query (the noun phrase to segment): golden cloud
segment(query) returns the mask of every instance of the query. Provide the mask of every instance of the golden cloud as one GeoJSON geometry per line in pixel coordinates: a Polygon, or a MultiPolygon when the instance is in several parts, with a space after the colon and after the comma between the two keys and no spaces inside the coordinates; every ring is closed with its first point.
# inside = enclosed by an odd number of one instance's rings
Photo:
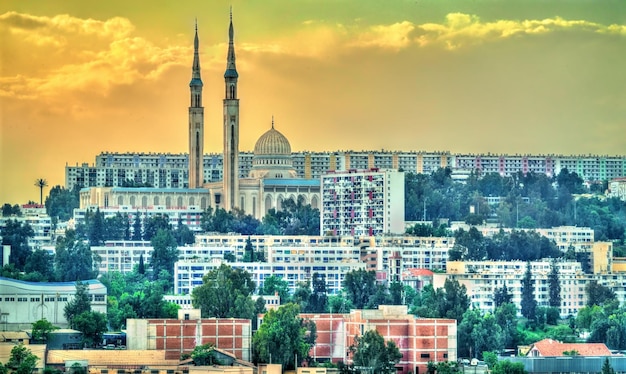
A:
{"type": "Polygon", "coordinates": [[[9,60],[3,61],[5,71],[17,71],[16,75],[0,77],[0,96],[22,99],[32,99],[44,97],[54,97],[62,93],[86,89],[106,95],[112,86],[117,85],[130,84],[143,79],[153,80],[159,78],[166,70],[175,65],[188,65],[192,50],[191,45],[181,46],[176,45],[161,47],[141,37],[132,36],[134,27],[129,20],[117,17],[102,21],[72,17],[67,15],[59,15],[52,17],[35,16],[13,12],[0,15],[0,26],[4,26],[8,31],[7,55],[17,56],[15,61],[9,60]],[[20,65],[20,55],[30,53],[23,60],[43,62],[30,70],[20,65]],[[24,48],[24,43],[31,43],[31,48],[24,48]]]}

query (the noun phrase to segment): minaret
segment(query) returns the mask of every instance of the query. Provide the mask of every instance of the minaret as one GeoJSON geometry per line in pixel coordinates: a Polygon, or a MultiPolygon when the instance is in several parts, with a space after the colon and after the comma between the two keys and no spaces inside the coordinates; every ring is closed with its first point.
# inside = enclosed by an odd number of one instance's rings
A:
{"type": "Polygon", "coordinates": [[[189,161],[188,174],[189,188],[201,188],[204,182],[203,165],[204,120],[204,109],[202,105],[202,94],[203,84],[201,78],[199,56],[199,42],[196,21],[194,44],[194,56],[192,70],[192,78],[189,85],[191,97],[189,111],[189,161]]]}
{"type": "Polygon", "coordinates": [[[239,150],[238,146],[239,140],[239,101],[237,98],[237,87],[238,75],[235,62],[234,41],[234,30],[232,20],[232,8],[230,14],[229,41],[226,71],[224,75],[225,81],[224,116],[223,184],[223,208],[228,212],[239,205],[237,200],[239,195],[239,150]]]}

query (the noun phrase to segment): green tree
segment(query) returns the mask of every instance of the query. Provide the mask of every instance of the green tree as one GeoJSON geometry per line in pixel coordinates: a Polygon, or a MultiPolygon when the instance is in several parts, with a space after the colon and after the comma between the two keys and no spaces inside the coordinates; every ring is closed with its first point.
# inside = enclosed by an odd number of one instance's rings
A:
{"type": "Polygon", "coordinates": [[[255,252],[249,235],[246,240],[246,244],[244,250],[244,255],[243,262],[254,262],[256,259],[255,252]]]}
{"type": "Polygon", "coordinates": [[[193,289],[192,294],[192,301],[195,308],[201,308],[203,318],[211,317],[220,318],[245,318],[252,319],[254,316],[254,304],[251,298],[256,286],[252,279],[251,275],[246,271],[241,269],[234,269],[224,263],[220,267],[207,273],[203,278],[203,284],[193,289]]]}
{"type": "Polygon", "coordinates": [[[527,262],[526,270],[523,278],[522,283],[521,314],[525,317],[530,321],[536,320],[537,304],[535,297],[534,286],[534,281],[532,277],[531,264],[530,262],[527,262]]]}
{"type": "Polygon", "coordinates": [[[31,374],[36,367],[37,361],[39,360],[36,355],[32,354],[31,350],[24,345],[20,343],[11,349],[10,357],[5,367],[13,373],[18,374],[31,374]]]}
{"type": "Polygon", "coordinates": [[[557,308],[561,308],[561,288],[559,280],[559,272],[555,258],[551,262],[551,270],[548,277],[549,297],[549,306],[557,308]]]}
{"type": "Polygon", "coordinates": [[[176,239],[170,230],[159,229],[152,238],[151,242],[153,249],[150,265],[152,269],[152,276],[153,280],[156,280],[162,270],[166,270],[170,274],[174,274],[174,265],[177,260],[178,262],[179,253],[176,239]]]}
{"type": "Polygon", "coordinates": [[[38,180],[37,178],[34,185],[40,189],[40,205],[43,205],[43,189],[48,186],[48,184],[46,180],[42,178],[39,178],[38,180]]]}
{"type": "Polygon", "coordinates": [[[494,292],[494,304],[496,308],[500,306],[505,303],[510,303],[512,299],[513,296],[509,291],[505,283],[501,288],[497,288],[494,292]]]}
{"type": "Polygon", "coordinates": [[[349,313],[351,309],[355,309],[354,304],[353,306],[352,301],[345,296],[343,292],[337,295],[333,295],[329,296],[328,301],[327,308],[329,313],[341,313],[339,314],[349,313]]]}
{"type": "Polygon", "coordinates": [[[142,240],[143,236],[142,225],[141,216],[139,211],[138,210],[135,214],[133,224],[132,234],[131,239],[135,241],[137,241],[142,240]]]}
{"type": "Polygon", "coordinates": [[[73,298],[65,305],[64,310],[64,315],[70,326],[70,327],[75,329],[74,320],[76,317],[84,312],[87,312],[91,311],[90,297],[89,292],[88,284],[78,281],[75,285],[76,291],[73,298]]]}
{"type": "Polygon", "coordinates": [[[9,245],[11,248],[11,255],[9,261],[12,265],[13,263],[18,270],[23,270],[26,262],[26,260],[31,253],[31,250],[28,244],[28,239],[34,236],[34,231],[28,223],[22,223],[16,220],[8,219],[2,229],[2,245],[9,245]]]}
{"type": "Polygon", "coordinates": [[[215,346],[211,343],[206,343],[208,344],[199,345],[194,348],[190,355],[193,360],[194,364],[198,366],[206,366],[210,365],[219,364],[215,356],[215,346]]]}
{"type": "Polygon", "coordinates": [[[585,289],[587,296],[587,306],[591,306],[595,305],[602,306],[607,302],[616,299],[615,293],[609,288],[605,286],[600,284],[595,280],[593,280],[586,285],[585,289]]]}
{"type": "Polygon", "coordinates": [[[289,286],[287,281],[276,275],[272,275],[264,279],[262,289],[260,292],[261,295],[268,295],[273,296],[276,292],[279,295],[281,303],[286,303],[289,299],[289,286]]]}
{"type": "Polygon", "coordinates": [[[76,233],[72,230],[67,230],[65,236],[58,239],[56,244],[55,269],[56,279],[59,281],[72,281],[93,279],[97,277],[99,257],[91,252],[89,245],[85,241],[76,239],[76,233]]]}
{"type": "Polygon", "coordinates": [[[67,221],[72,218],[74,209],[79,208],[79,189],[68,190],[58,185],[51,188],[48,196],[45,201],[46,211],[49,216],[57,219],[62,222],[67,221]]]}
{"type": "Polygon", "coordinates": [[[518,345],[519,339],[517,327],[517,309],[516,305],[510,302],[502,304],[496,308],[494,315],[496,319],[496,322],[500,327],[502,331],[502,348],[514,348],[518,345]]]}
{"type": "Polygon", "coordinates": [[[327,308],[328,298],[325,279],[324,276],[316,272],[312,275],[312,291],[309,297],[307,304],[307,312],[312,313],[324,313],[327,308]]]}
{"type": "Polygon", "coordinates": [[[385,373],[389,374],[397,372],[395,366],[400,360],[402,356],[396,344],[391,340],[386,342],[377,330],[370,330],[365,332],[362,336],[355,337],[355,342],[350,348],[353,358],[354,366],[366,368],[373,373],[385,373]]]}
{"type": "Polygon", "coordinates": [[[601,371],[601,374],[615,374],[615,371],[610,364],[609,358],[607,357],[606,357],[603,363],[601,371]]]}
{"type": "Polygon", "coordinates": [[[376,292],[375,282],[376,283],[375,271],[357,270],[353,270],[345,274],[343,285],[343,289],[345,290],[347,298],[349,299],[356,309],[364,309],[368,304],[373,296],[376,292]]]}
{"type": "Polygon", "coordinates": [[[525,374],[529,373],[525,370],[523,363],[513,363],[508,360],[500,360],[491,371],[492,374],[525,374]]]}
{"type": "Polygon", "coordinates": [[[264,315],[262,323],[256,333],[252,338],[253,362],[258,363],[262,362],[266,363],[269,362],[282,364],[285,369],[292,370],[298,366],[299,362],[307,360],[311,346],[315,343],[314,334],[310,334],[313,327],[299,316],[300,308],[297,304],[288,303],[275,310],[270,310],[264,315]],[[313,335],[313,341],[311,341],[311,335],[313,335]]]}
{"type": "Polygon", "coordinates": [[[163,214],[158,214],[150,217],[144,220],[144,224],[143,237],[144,240],[152,240],[154,236],[156,236],[160,230],[167,231],[171,233],[171,227],[169,223],[169,219],[167,215],[163,214]]]}
{"type": "Polygon", "coordinates": [[[54,256],[45,250],[37,249],[30,254],[27,258],[25,263],[24,270],[27,273],[32,273],[36,272],[42,275],[42,281],[50,281],[54,279],[54,256]]]}
{"type": "Polygon", "coordinates": [[[55,326],[50,322],[44,318],[32,323],[32,328],[31,333],[33,341],[42,344],[46,344],[47,341],[51,332],[59,328],[55,326]]]}
{"type": "Polygon", "coordinates": [[[98,207],[89,221],[88,236],[90,245],[96,246],[100,246],[104,243],[105,233],[105,227],[103,214],[100,211],[98,207]]]}
{"type": "Polygon", "coordinates": [[[84,311],[73,318],[71,327],[81,332],[83,336],[83,342],[90,347],[96,347],[102,340],[102,336],[107,330],[107,316],[103,313],[92,311],[84,311]]]}

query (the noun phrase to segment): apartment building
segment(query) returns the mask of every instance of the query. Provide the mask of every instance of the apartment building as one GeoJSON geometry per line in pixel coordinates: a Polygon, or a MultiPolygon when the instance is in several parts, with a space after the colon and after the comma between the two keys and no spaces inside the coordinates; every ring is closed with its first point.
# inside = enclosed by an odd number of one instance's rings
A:
{"type": "Polygon", "coordinates": [[[52,219],[48,216],[44,205],[36,204],[25,204],[21,206],[21,216],[0,217],[0,238],[2,235],[2,229],[5,227],[8,220],[16,221],[22,224],[22,225],[27,224],[32,228],[34,236],[27,238],[29,247],[33,250],[39,249],[54,248],[54,232],[52,229],[52,219]]]}
{"type": "Polygon", "coordinates": [[[391,170],[368,169],[359,171],[354,168],[346,172],[329,173],[321,177],[322,202],[320,226],[321,234],[345,236],[378,236],[386,234],[400,234],[404,232],[404,173],[391,170]]]}
{"type": "Polygon", "coordinates": [[[623,201],[626,201],[626,177],[621,178],[617,178],[613,179],[609,182],[609,189],[608,196],[618,198],[623,201]]]}
{"type": "Polygon", "coordinates": [[[221,350],[231,354],[240,360],[251,361],[251,345],[252,329],[251,320],[247,319],[226,318],[222,319],[214,318],[199,318],[199,312],[185,311],[183,319],[127,319],[127,345],[129,350],[156,350],[165,351],[165,359],[180,359],[182,353],[190,353],[198,345],[210,343],[221,350]]]}
{"type": "MultiPolygon", "coordinates": [[[[265,279],[274,276],[281,278],[287,282],[289,290],[292,294],[297,288],[300,283],[310,281],[314,273],[318,273],[325,281],[328,294],[337,294],[341,289],[345,274],[352,271],[365,269],[365,264],[359,261],[348,262],[327,261],[329,262],[301,263],[279,262],[230,262],[226,264],[233,268],[242,269],[251,274],[253,280],[258,288],[263,287],[265,279]]],[[[224,260],[215,258],[209,261],[203,260],[185,260],[176,262],[174,270],[174,293],[179,294],[190,294],[195,287],[203,284],[202,278],[205,274],[220,267],[224,260]]]]}
{"type": "Polygon", "coordinates": [[[316,360],[322,362],[328,361],[335,362],[342,361],[351,364],[351,358],[349,354],[349,347],[354,344],[354,338],[363,335],[366,331],[375,330],[387,341],[393,341],[397,346],[402,354],[402,358],[396,366],[398,373],[421,373],[426,372],[428,362],[457,361],[457,329],[456,320],[445,319],[418,318],[413,315],[407,314],[407,306],[393,306],[381,305],[377,310],[353,310],[348,314],[300,314],[302,318],[312,320],[317,326],[317,338],[315,346],[311,350],[310,355],[316,360]]]}
{"type": "MultiPolygon", "coordinates": [[[[454,280],[465,286],[472,306],[485,312],[494,310],[495,306],[493,298],[496,290],[506,285],[507,288],[512,295],[512,302],[520,308],[522,296],[522,281],[526,271],[527,263],[523,261],[449,261],[446,274],[433,274],[434,288],[442,287],[446,278],[454,280]]],[[[560,261],[556,263],[559,273],[559,280],[562,300],[560,310],[561,316],[576,315],[579,309],[586,305],[585,287],[589,278],[583,271],[580,263],[573,261],[560,261]]],[[[549,307],[549,290],[548,279],[551,269],[551,262],[548,258],[543,260],[530,262],[534,285],[534,292],[538,306],[549,307]]]]}

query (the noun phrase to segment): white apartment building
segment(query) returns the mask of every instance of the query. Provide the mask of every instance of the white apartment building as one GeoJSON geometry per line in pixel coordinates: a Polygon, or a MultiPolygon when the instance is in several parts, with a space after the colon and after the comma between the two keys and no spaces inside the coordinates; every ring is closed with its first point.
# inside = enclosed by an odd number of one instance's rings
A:
{"type": "Polygon", "coordinates": [[[404,173],[396,171],[372,169],[359,171],[352,169],[348,171],[327,174],[321,177],[322,201],[320,228],[322,235],[343,236],[378,236],[386,234],[400,234],[404,232],[404,173]]]}
{"type": "Polygon", "coordinates": [[[47,214],[44,206],[37,204],[26,204],[21,206],[22,216],[0,217],[0,238],[2,235],[2,228],[6,225],[6,221],[11,220],[21,223],[22,225],[27,224],[32,228],[34,234],[33,237],[28,238],[28,244],[31,250],[54,248],[54,232],[52,229],[52,220],[47,214]]]}
{"type": "MultiPolygon", "coordinates": [[[[181,309],[185,310],[189,310],[194,309],[191,294],[184,294],[164,295],[163,298],[166,302],[170,302],[179,305],[181,309]]],[[[265,302],[265,306],[266,310],[274,310],[280,308],[280,296],[276,295],[264,295],[262,296],[265,302]]],[[[262,295],[252,295],[251,297],[254,302],[262,295]]]]}
{"type": "MultiPolygon", "coordinates": [[[[518,306],[519,314],[522,296],[522,282],[526,269],[527,263],[523,261],[449,261],[446,274],[433,274],[435,288],[443,287],[446,278],[456,280],[466,287],[468,296],[472,305],[484,312],[495,310],[494,297],[495,291],[505,285],[512,295],[512,302],[518,306]]],[[[576,315],[579,309],[585,306],[586,302],[585,286],[591,278],[584,274],[580,263],[569,261],[558,261],[557,265],[562,299],[560,311],[561,316],[576,315]]],[[[549,307],[549,290],[548,279],[551,268],[551,259],[530,262],[534,283],[534,293],[538,306],[549,307]]]]}
{"type": "MultiPolygon", "coordinates": [[[[279,277],[288,282],[289,291],[293,293],[297,288],[299,283],[310,281],[315,272],[324,278],[328,294],[337,294],[341,289],[345,274],[351,271],[365,269],[365,263],[357,261],[354,262],[323,262],[305,263],[273,262],[242,262],[226,263],[233,268],[245,270],[250,273],[258,288],[263,287],[265,279],[271,276],[279,277]]],[[[216,258],[210,261],[191,260],[179,261],[175,264],[174,275],[174,293],[179,294],[190,294],[195,287],[203,284],[202,279],[205,274],[220,267],[224,261],[216,258]]]]}
{"type": "Polygon", "coordinates": [[[621,178],[615,178],[609,182],[609,188],[608,197],[614,197],[618,198],[623,201],[626,201],[626,177],[621,178]]]}
{"type": "Polygon", "coordinates": [[[167,216],[169,224],[174,228],[177,228],[179,223],[186,225],[191,231],[198,232],[202,230],[201,226],[202,218],[204,211],[201,206],[194,205],[186,206],[151,205],[142,207],[132,206],[133,205],[97,206],[88,205],[90,206],[74,209],[73,218],[76,225],[83,223],[84,225],[86,215],[88,211],[95,212],[98,208],[105,218],[115,217],[118,213],[128,218],[132,234],[136,216],[139,215],[143,227],[145,220],[158,215],[167,216]]]}
{"type": "Polygon", "coordinates": [[[140,262],[140,257],[143,256],[144,264],[148,266],[152,255],[153,249],[149,241],[123,241],[105,241],[104,246],[91,246],[91,250],[92,254],[97,255],[100,259],[98,270],[100,274],[111,272],[119,272],[123,274],[130,273],[140,262]]]}

